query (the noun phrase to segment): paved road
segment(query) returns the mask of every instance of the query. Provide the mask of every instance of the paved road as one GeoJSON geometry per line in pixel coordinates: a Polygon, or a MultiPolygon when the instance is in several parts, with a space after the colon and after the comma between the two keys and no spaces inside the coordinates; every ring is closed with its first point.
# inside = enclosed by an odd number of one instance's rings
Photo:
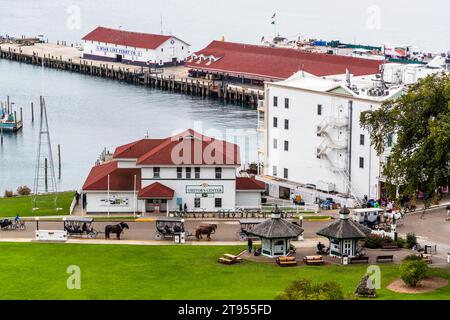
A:
{"type": "MultiPolygon", "coordinates": [[[[215,223],[219,226],[216,232],[211,238],[216,241],[237,241],[238,239],[237,233],[240,229],[239,221],[220,221],[214,220],[204,221],[200,221],[187,220],[185,223],[185,230],[193,234],[198,225],[202,223],[215,223]]],[[[156,229],[155,222],[127,222],[130,228],[129,230],[126,230],[122,237],[125,240],[153,240],[156,233],[156,229]]],[[[0,231],[0,239],[34,239],[36,227],[36,222],[26,222],[26,231],[0,231]]],[[[328,225],[331,221],[316,221],[306,222],[306,221],[302,223],[305,230],[304,237],[311,239],[317,237],[316,232],[320,229],[328,225]]],[[[63,222],[47,222],[39,221],[39,228],[42,230],[63,230],[63,222]]],[[[105,222],[94,222],[93,227],[99,231],[104,232],[105,226],[109,224],[115,224],[117,223],[105,222]]],[[[100,234],[98,238],[104,238],[104,234],[100,234]]],[[[194,236],[188,239],[191,240],[196,241],[194,236]]]]}
{"type": "Polygon", "coordinates": [[[433,245],[436,244],[438,250],[437,255],[446,258],[448,252],[450,252],[450,221],[446,221],[447,215],[445,208],[430,210],[421,219],[422,211],[417,211],[414,213],[406,216],[400,223],[401,224],[398,228],[398,232],[401,234],[405,234],[413,231],[422,245],[429,244],[433,245]]]}

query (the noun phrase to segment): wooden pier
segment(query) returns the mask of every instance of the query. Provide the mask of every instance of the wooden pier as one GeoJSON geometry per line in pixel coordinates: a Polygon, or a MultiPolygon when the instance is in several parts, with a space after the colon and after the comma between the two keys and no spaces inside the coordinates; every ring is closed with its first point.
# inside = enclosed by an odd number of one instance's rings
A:
{"type": "Polygon", "coordinates": [[[264,92],[263,88],[226,83],[222,81],[188,77],[188,70],[185,66],[170,67],[156,70],[152,70],[148,68],[118,63],[88,60],[82,59],[82,51],[75,47],[56,44],[43,43],[27,46],[11,43],[2,43],[0,47],[0,58],[40,66],[84,74],[126,82],[147,87],[207,98],[219,99],[223,101],[249,106],[256,108],[259,100],[264,99],[264,92]]]}

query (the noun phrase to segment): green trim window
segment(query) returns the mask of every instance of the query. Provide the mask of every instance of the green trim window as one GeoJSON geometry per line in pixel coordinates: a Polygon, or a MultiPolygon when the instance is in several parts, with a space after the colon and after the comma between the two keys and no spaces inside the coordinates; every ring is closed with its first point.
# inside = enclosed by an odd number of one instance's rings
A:
{"type": "Polygon", "coordinates": [[[158,167],[153,167],[153,177],[156,178],[160,178],[160,168],[158,167]]]}
{"type": "Polygon", "coordinates": [[[186,167],[186,179],[191,179],[192,175],[191,174],[191,169],[190,167],[186,167]]]}
{"type": "Polygon", "coordinates": [[[215,178],[218,179],[222,179],[222,168],[218,167],[216,168],[215,169],[215,178]]]}
{"type": "Polygon", "coordinates": [[[195,179],[200,179],[200,167],[195,167],[195,179]]]}
{"type": "Polygon", "coordinates": [[[215,198],[215,208],[222,208],[222,198],[215,198]]]}

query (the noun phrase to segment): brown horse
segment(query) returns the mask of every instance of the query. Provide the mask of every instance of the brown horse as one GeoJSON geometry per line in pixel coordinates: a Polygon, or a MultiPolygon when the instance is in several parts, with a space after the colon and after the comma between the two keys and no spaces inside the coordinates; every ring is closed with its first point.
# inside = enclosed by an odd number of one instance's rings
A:
{"type": "Polygon", "coordinates": [[[202,225],[198,226],[195,232],[195,235],[197,239],[202,239],[202,235],[207,235],[207,239],[210,240],[211,240],[210,234],[215,233],[216,228],[217,230],[217,225],[215,224],[209,224],[207,225],[202,225]]]}

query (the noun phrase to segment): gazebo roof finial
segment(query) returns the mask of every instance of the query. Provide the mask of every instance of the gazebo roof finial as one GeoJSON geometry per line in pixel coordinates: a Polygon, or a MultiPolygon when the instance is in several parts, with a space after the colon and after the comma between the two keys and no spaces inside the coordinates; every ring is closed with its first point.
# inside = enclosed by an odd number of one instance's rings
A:
{"type": "Polygon", "coordinates": [[[272,217],[273,219],[277,219],[281,218],[281,214],[282,212],[279,208],[277,203],[272,211],[272,217]]]}
{"type": "Polygon", "coordinates": [[[349,218],[350,211],[349,210],[345,205],[339,212],[340,216],[341,217],[339,218],[344,220],[349,218]]]}

